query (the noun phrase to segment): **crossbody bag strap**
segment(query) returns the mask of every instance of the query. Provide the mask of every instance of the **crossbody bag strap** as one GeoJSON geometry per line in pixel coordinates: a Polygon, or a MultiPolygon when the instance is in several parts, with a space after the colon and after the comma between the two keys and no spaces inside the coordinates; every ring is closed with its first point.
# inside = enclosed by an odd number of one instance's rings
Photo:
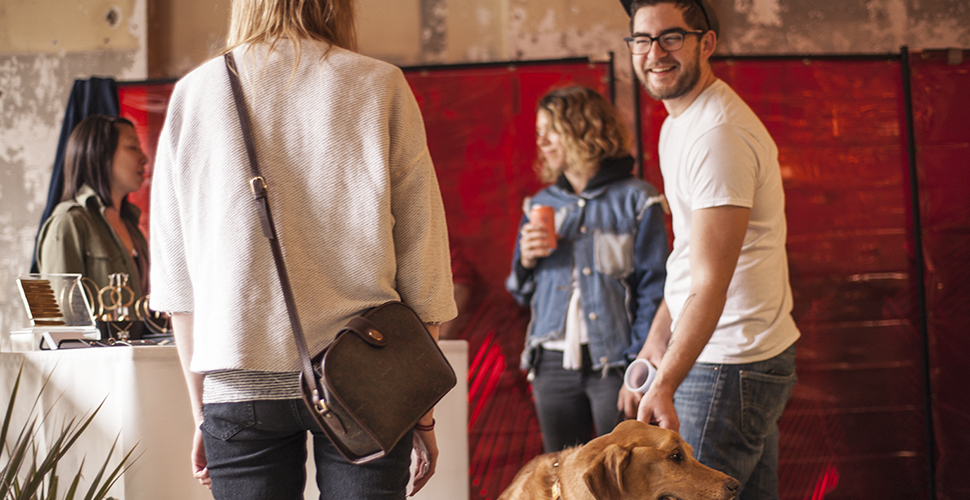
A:
{"type": "Polygon", "coordinates": [[[268,199],[268,187],[260,171],[256,154],[250,119],[246,107],[234,58],[231,52],[224,55],[236,108],[251,169],[250,187],[256,202],[261,227],[264,235],[269,241],[276,266],[297,349],[301,359],[304,382],[311,388],[315,406],[319,401],[319,396],[322,391],[314,374],[311,360],[301,323],[298,316],[296,306],[281,249],[271,214],[268,199]]]}

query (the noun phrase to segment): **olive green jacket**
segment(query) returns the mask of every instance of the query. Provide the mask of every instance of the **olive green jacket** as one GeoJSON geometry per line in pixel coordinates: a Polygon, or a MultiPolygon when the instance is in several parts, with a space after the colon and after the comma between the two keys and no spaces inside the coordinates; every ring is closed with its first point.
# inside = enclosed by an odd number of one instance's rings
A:
{"type": "MultiPolygon", "coordinates": [[[[78,273],[95,281],[99,289],[109,285],[109,274],[124,273],[129,276],[128,285],[133,291],[135,301],[148,291],[142,289],[138,266],[104,216],[105,207],[100,198],[91,187],[84,184],[74,199],[60,202],[41,228],[38,238],[37,262],[41,273],[78,273]]],[[[138,226],[140,210],[125,199],[120,212],[139,254],[144,255],[144,262],[148,263],[148,245],[138,226]]]]}

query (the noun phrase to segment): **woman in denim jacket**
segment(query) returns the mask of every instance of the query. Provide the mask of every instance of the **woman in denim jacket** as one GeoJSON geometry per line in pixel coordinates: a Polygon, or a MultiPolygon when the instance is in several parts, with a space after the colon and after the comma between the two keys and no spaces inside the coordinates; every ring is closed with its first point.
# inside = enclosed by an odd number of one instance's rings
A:
{"type": "Polygon", "coordinates": [[[537,105],[536,141],[540,152],[537,167],[544,182],[556,182],[523,203],[527,215],[536,204],[554,209],[557,244],[550,249],[545,229],[523,217],[507,287],[521,305],[529,304],[532,314],[521,365],[529,372],[546,452],[558,451],[610,432],[620,419],[618,404],[626,364],[635,358],[643,344],[662,296],[668,247],[663,216],[663,198],[653,186],[632,176],[634,160],[628,155],[630,140],[615,108],[595,91],[579,86],[551,91],[537,105]]]}

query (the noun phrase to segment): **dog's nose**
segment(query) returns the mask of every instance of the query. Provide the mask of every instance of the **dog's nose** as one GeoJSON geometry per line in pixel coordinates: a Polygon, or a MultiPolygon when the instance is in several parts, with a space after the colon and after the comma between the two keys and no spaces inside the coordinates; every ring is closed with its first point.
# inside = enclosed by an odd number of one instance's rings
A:
{"type": "Polygon", "coordinates": [[[732,495],[731,498],[739,492],[740,487],[740,483],[735,479],[729,477],[727,481],[723,484],[726,492],[732,495]]]}

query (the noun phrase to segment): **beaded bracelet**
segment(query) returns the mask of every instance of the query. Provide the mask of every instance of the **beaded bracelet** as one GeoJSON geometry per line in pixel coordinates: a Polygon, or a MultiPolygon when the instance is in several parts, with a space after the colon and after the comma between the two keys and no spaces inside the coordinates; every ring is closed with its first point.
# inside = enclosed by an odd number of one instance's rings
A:
{"type": "Polygon", "coordinates": [[[435,425],[435,421],[436,420],[432,419],[432,423],[428,425],[423,425],[419,423],[414,425],[414,429],[420,431],[425,432],[432,431],[435,425]]]}

